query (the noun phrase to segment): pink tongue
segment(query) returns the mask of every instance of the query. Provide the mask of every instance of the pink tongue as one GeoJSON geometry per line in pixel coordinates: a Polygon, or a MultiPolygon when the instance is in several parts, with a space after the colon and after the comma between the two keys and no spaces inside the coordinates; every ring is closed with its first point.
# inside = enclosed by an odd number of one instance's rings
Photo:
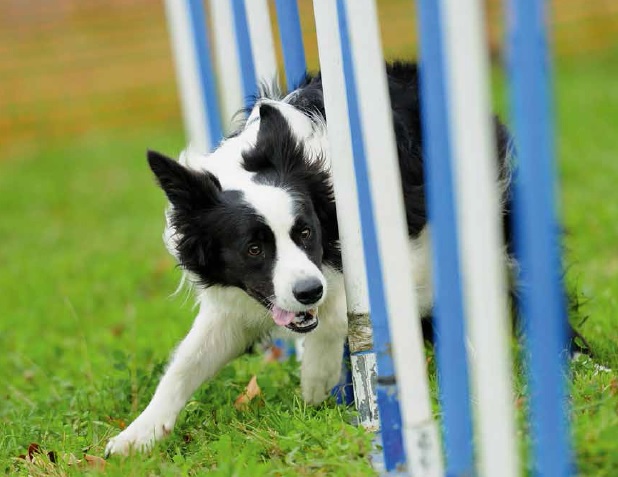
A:
{"type": "Polygon", "coordinates": [[[280,326],[285,326],[292,322],[296,314],[293,312],[286,311],[276,306],[273,306],[272,311],[272,316],[275,323],[280,326]]]}

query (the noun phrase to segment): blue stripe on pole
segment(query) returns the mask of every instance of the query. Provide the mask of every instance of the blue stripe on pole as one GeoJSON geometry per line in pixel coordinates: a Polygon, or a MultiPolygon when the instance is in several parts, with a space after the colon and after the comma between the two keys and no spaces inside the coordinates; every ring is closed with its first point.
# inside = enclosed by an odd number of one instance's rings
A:
{"type": "Polygon", "coordinates": [[[252,106],[255,98],[258,92],[258,88],[255,70],[255,66],[248,29],[248,25],[244,0],[232,0],[233,13],[237,44],[245,101],[245,106],[252,106]]]}
{"type": "Polygon", "coordinates": [[[448,129],[448,109],[445,84],[445,59],[442,37],[440,3],[433,0],[419,0],[418,5],[419,16],[418,21],[420,37],[420,70],[421,106],[424,141],[424,158],[428,211],[432,234],[435,290],[434,325],[445,445],[446,449],[446,476],[472,476],[474,472],[469,386],[465,342],[464,314],[460,275],[456,217],[454,205],[454,195],[452,169],[452,157],[448,129]]]}
{"type": "Polygon", "coordinates": [[[372,205],[360,119],[359,107],[356,97],[356,90],[345,10],[343,0],[337,0],[337,7],[344,75],[346,82],[346,92],[358,195],[369,296],[371,307],[371,318],[373,329],[373,337],[378,369],[377,394],[383,450],[386,470],[390,471],[405,466],[406,459],[403,445],[401,416],[397,388],[394,382],[395,372],[390,348],[391,343],[380,261],[372,211],[372,205]]]}
{"type": "Polygon", "coordinates": [[[286,76],[287,88],[289,92],[297,87],[304,78],[306,71],[306,64],[302,33],[298,8],[297,0],[275,0],[276,7],[286,76]]]}
{"type": "Polygon", "coordinates": [[[344,347],[343,355],[342,370],[340,381],[330,393],[335,396],[337,404],[350,405],[354,403],[354,397],[352,379],[352,375],[350,359],[350,351],[347,342],[344,347]]]}
{"type": "Polygon", "coordinates": [[[193,35],[193,40],[196,51],[200,83],[203,95],[203,107],[207,117],[210,139],[210,148],[216,146],[223,136],[219,109],[215,83],[215,78],[212,66],[206,20],[203,4],[201,0],[189,0],[189,9],[193,35]]]}
{"type": "Polygon", "coordinates": [[[511,84],[511,100],[518,159],[518,173],[514,193],[514,217],[515,245],[520,267],[521,300],[529,364],[530,410],[535,475],[565,476],[574,474],[567,415],[566,372],[565,366],[566,332],[566,302],[563,289],[558,226],[554,204],[556,189],[554,166],[553,124],[551,111],[549,51],[547,45],[545,0],[509,0],[509,76],[511,84]]]}

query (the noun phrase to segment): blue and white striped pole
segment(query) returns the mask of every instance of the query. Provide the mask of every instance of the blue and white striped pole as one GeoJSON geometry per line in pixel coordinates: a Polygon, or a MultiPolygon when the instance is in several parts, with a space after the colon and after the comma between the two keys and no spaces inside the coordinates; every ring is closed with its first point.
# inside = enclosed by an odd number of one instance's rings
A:
{"type": "MultiPolygon", "coordinates": [[[[345,0],[344,5],[348,28],[354,79],[356,83],[355,99],[347,101],[351,112],[356,102],[364,154],[355,158],[356,171],[366,166],[367,194],[361,189],[363,179],[358,181],[360,199],[370,203],[373,222],[363,222],[365,254],[367,265],[375,350],[378,364],[377,391],[383,438],[401,431],[407,456],[407,471],[418,476],[443,476],[441,448],[438,430],[432,414],[425,355],[409,251],[409,245],[391,108],[380,38],[375,0],[345,0]],[[398,416],[392,414],[400,407],[401,427],[392,427],[398,416]],[[370,260],[374,260],[375,271],[371,269],[370,260]],[[373,239],[375,248],[371,249],[373,239]]],[[[404,455],[398,456],[399,460],[391,461],[389,442],[383,441],[387,470],[398,469],[403,471],[404,455]]]]}
{"type": "MultiPolygon", "coordinates": [[[[346,88],[346,79],[353,84],[348,47],[346,51],[348,56],[344,65],[338,8],[335,2],[317,2],[313,3],[327,123],[330,157],[334,159],[331,165],[334,189],[337,203],[337,213],[345,284],[348,319],[348,337],[352,375],[354,398],[359,415],[359,424],[372,431],[378,430],[379,425],[374,378],[376,371],[376,362],[369,319],[369,305],[361,229],[361,217],[353,152],[353,140],[360,144],[360,136],[352,136],[350,124],[352,118],[348,113],[348,97],[355,90],[346,88]],[[348,74],[344,75],[344,66],[348,74]]],[[[358,120],[353,130],[357,134],[358,120]]],[[[366,206],[364,213],[371,213],[366,206]]],[[[344,42],[347,46],[347,35],[344,42]]]]}
{"type": "Polygon", "coordinates": [[[483,2],[479,0],[441,0],[442,35],[444,40],[447,96],[449,101],[449,130],[454,159],[455,185],[462,271],[464,278],[464,301],[467,329],[471,343],[469,358],[473,388],[478,456],[478,475],[482,477],[515,477],[519,475],[518,451],[516,441],[514,401],[511,381],[510,336],[506,273],[506,258],[503,244],[495,141],[489,93],[489,56],[484,33],[483,2]]]}
{"type": "Polygon", "coordinates": [[[235,126],[232,121],[236,118],[236,114],[244,107],[242,79],[237,44],[237,39],[234,22],[234,14],[230,0],[209,0],[210,13],[212,21],[212,28],[214,39],[214,54],[217,72],[224,129],[224,133],[229,133],[235,126]]]}
{"type": "Polygon", "coordinates": [[[303,79],[306,72],[306,63],[300,19],[297,0],[276,0],[275,2],[284,62],[286,77],[287,90],[291,91],[296,88],[303,79]]]}
{"type": "Polygon", "coordinates": [[[245,5],[247,24],[249,31],[249,35],[255,68],[255,73],[258,85],[265,83],[270,84],[277,78],[277,66],[272,29],[268,4],[268,0],[245,0],[245,5]]]}
{"type": "Polygon", "coordinates": [[[373,334],[373,347],[377,361],[376,393],[379,415],[379,424],[386,471],[405,469],[406,459],[402,431],[401,411],[393,361],[390,351],[390,337],[383,279],[381,270],[374,218],[372,212],[372,197],[368,177],[365,148],[362,135],[362,129],[353,61],[348,31],[347,13],[343,0],[337,0],[337,9],[343,66],[345,78],[349,120],[361,222],[365,262],[371,313],[370,317],[373,334]]]}
{"type": "Polygon", "coordinates": [[[457,223],[454,198],[451,143],[449,137],[449,116],[445,82],[445,54],[442,42],[440,3],[433,0],[418,0],[418,24],[420,36],[420,57],[419,76],[423,133],[423,148],[428,216],[431,229],[433,254],[434,306],[433,312],[436,353],[442,414],[442,424],[446,454],[446,475],[450,477],[462,477],[474,475],[474,451],[472,441],[472,425],[469,390],[464,316],[457,231],[457,223]]]}
{"type": "Polygon", "coordinates": [[[166,0],[165,4],[174,55],[177,79],[179,86],[184,122],[188,137],[192,147],[203,153],[207,153],[218,144],[222,137],[221,123],[216,91],[215,77],[212,68],[205,13],[201,0],[166,0]]]}
{"type": "Polygon", "coordinates": [[[514,215],[515,249],[520,267],[521,298],[528,363],[531,434],[534,476],[566,476],[575,474],[569,438],[567,391],[566,386],[566,302],[563,292],[558,223],[555,202],[557,190],[555,177],[552,105],[550,90],[551,68],[547,43],[547,14],[548,2],[541,0],[508,0],[508,57],[512,110],[518,162],[517,178],[514,193],[514,215]]]}
{"type": "Polygon", "coordinates": [[[244,0],[230,0],[232,3],[236,36],[236,42],[240,64],[244,97],[243,105],[250,106],[258,92],[258,87],[253,56],[244,0]]]}

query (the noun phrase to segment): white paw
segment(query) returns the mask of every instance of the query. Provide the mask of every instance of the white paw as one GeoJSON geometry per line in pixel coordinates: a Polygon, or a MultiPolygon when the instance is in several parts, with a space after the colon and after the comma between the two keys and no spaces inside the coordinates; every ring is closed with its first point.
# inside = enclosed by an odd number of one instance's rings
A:
{"type": "Polygon", "coordinates": [[[172,431],[174,424],[174,420],[149,419],[142,414],[126,429],[108,442],[105,451],[106,458],[112,455],[128,455],[135,452],[146,452],[150,450],[156,442],[166,436],[172,431]]]}
{"type": "Polygon", "coordinates": [[[333,363],[325,364],[323,368],[319,370],[312,369],[310,370],[302,369],[301,374],[301,383],[302,395],[305,402],[312,405],[316,405],[322,403],[325,399],[329,397],[331,390],[339,383],[341,372],[341,362],[337,360],[333,363]]]}

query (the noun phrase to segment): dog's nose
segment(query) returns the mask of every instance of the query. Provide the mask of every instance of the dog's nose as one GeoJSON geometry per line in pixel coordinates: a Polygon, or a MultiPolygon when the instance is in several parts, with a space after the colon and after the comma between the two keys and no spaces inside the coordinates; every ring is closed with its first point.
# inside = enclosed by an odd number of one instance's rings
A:
{"type": "Polygon", "coordinates": [[[323,296],[323,287],[321,281],[316,278],[307,278],[309,279],[304,279],[296,283],[293,289],[294,296],[301,304],[309,305],[318,301],[323,296]]]}

